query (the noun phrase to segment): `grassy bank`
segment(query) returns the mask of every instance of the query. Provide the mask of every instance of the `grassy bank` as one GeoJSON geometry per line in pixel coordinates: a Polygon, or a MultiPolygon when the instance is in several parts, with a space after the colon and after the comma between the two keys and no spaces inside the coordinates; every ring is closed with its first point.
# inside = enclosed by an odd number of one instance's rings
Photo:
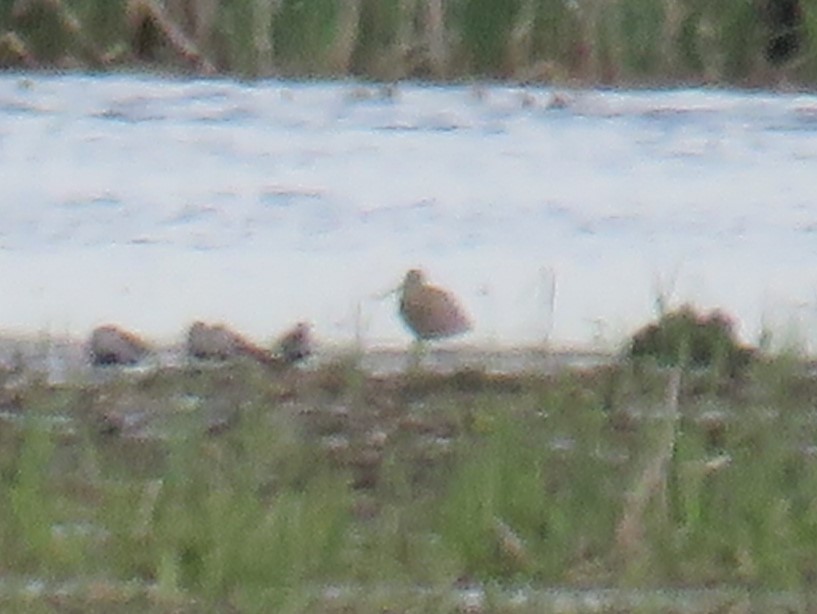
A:
{"type": "Polygon", "coordinates": [[[817,572],[817,514],[813,494],[817,485],[817,425],[813,413],[817,381],[808,366],[790,357],[758,361],[736,378],[716,369],[687,371],[640,362],[555,374],[491,375],[474,369],[446,375],[417,371],[378,378],[359,371],[353,361],[330,364],[313,371],[272,376],[257,365],[240,363],[214,370],[194,366],[49,385],[33,374],[8,374],[0,402],[0,546],[3,552],[0,598],[4,611],[80,611],[473,612],[542,612],[536,591],[549,590],[580,613],[582,590],[639,590],[641,610],[629,603],[622,611],[654,611],[659,588],[676,590],[673,611],[714,611],[794,598],[787,611],[809,611],[809,591],[817,572]],[[682,596],[685,589],[724,589],[706,606],[682,596]],[[501,597],[526,586],[528,600],[501,597]]]}
{"type": "Polygon", "coordinates": [[[611,0],[309,0],[238,0],[229,3],[207,0],[0,0],[0,65],[29,67],[74,66],[97,68],[144,65],[168,69],[231,73],[250,77],[271,75],[337,77],[351,75],[384,80],[411,78],[453,79],[490,77],[542,82],[597,84],[725,83],[748,85],[771,85],[782,79],[807,84],[817,81],[817,60],[810,44],[817,32],[817,11],[812,3],[789,0],[611,0]]]}

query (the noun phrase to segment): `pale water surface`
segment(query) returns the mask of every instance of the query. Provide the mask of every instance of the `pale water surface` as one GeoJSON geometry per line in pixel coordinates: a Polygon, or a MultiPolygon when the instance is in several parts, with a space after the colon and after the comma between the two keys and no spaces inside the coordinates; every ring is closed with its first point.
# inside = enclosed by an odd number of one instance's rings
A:
{"type": "Polygon", "coordinates": [[[403,345],[410,339],[395,314],[395,297],[376,298],[397,284],[408,267],[422,266],[433,280],[456,292],[475,322],[474,332],[460,342],[490,347],[539,344],[548,337],[554,344],[609,349],[655,314],[656,297],[725,309],[737,316],[741,336],[754,343],[765,326],[781,341],[791,335],[817,349],[817,96],[711,90],[570,92],[567,109],[548,108],[551,89],[403,84],[387,97],[375,87],[345,82],[262,82],[250,84],[223,80],[179,80],[128,75],[107,76],[19,74],[0,76],[0,328],[3,332],[85,336],[93,325],[114,321],[164,342],[174,342],[193,318],[227,321],[264,341],[299,319],[311,320],[319,337],[328,342],[362,341],[366,347],[403,345]]]}

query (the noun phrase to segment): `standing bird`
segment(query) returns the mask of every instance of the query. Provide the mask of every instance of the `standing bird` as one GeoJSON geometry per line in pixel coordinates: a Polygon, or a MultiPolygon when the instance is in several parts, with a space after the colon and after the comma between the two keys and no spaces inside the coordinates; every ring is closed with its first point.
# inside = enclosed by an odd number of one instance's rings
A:
{"type": "Polygon", "coordinates": [[[402,290],[399,308],[402,319],[415,336],[417,342],[446,338],[465,333],[471,329],[470,321],[453,295],[442,289],[427,283],[423,272],[416,268],[408,271],[399,290],[402,290]]]}
{"type": "Polygon", "coordinates": [[[296,326],[287,332],[277,341],[276,346],[275,355],[284,361],[286,364],[291,365],[302,361],[311,356],[313,351],[310,325],[305,322],[299,322],[296,326]]]}

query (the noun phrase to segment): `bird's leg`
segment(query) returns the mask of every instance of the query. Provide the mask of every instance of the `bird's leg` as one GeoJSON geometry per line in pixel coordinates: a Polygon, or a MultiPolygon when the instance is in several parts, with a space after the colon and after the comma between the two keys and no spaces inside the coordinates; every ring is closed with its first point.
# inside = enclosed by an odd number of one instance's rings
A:
{"type": "Polygon", "coordinates": [[[412,343],[409,353],[409,371],[418,371],[423,358],[427,351],[426,343],[420,339],[415,339],[412,343]]]}

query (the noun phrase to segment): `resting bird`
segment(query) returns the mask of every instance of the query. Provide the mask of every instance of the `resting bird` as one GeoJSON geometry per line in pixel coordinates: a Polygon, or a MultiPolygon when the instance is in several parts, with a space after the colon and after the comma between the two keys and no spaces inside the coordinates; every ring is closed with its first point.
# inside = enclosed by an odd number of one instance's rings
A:
{"type": "Polygon", "coordinates": [[[116,326],[106,325],[95,328],[92,333],[88,346],[88,352],[91,363],[96,366],[134,365],[146,357],[149,352],[149,347],[141,338],[116,326]]]}
{"type": "Polygon", "coordinates": [[[187,353],[189,357],[202,360],[226,361],[241,356],[247,356],[263,364],[271,364],[275,362],[273,358],[268,352],[254,344],[240,334],[221,324],[210,325],[197,321],[189,329],[187,337],[187,353]]]}
{"type": "Polygon", "coordinates": [[[435,340],[455,336],[471,330],[471,323],[454,296],[440,288],[427,283],[423,272],[417,269],[408,270],[400,289],[402,290],[399,308],[402,319],[415,336],[417,341],[435,340]]]}
{"type": "Polygon", "coordinates": [[[287,364],[294,364],[302,361],[309,357],[312,353],[312,342],[310,326],[307,322],[299,322],[296,326],[282,336],[277,342],[275,354],[277,356],[287,364]]]}

